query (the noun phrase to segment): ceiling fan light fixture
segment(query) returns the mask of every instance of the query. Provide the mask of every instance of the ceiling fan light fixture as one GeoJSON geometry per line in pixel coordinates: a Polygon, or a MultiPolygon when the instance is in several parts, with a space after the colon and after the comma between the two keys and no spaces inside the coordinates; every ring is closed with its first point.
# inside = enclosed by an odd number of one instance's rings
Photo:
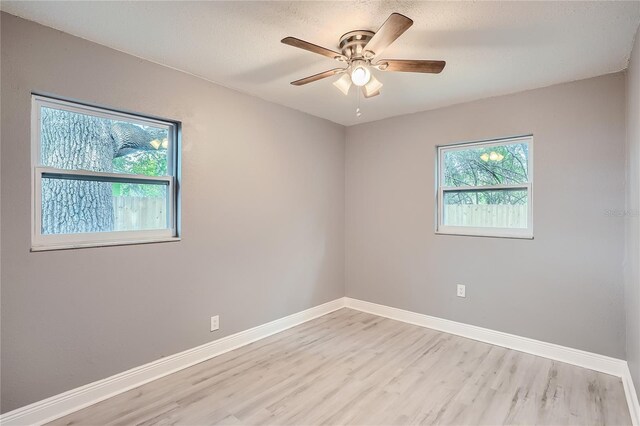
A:
{"type": "Polygon", "coordinates": [[[371,77],[371,73],[369,69],[368,69],[363,61],[357,61],[352,64],[351,78],[352,82],[357,86],[364,86],[370,81],[371,77]]]}
{"type": "Polygon", "coordinates": [[[369,98],[378,94],[383,85],[380,81],[375,78],[372,74],[368,83],[364,85],[362,89],[365,97],[369,98]]]}
{"type": "MultiPolygon", "coordinates": [[[[339,74],[345,74],[332,83],[347,96],[352,85],[358,86],[367,99],[379,95],[382,84],[373,77],[372,72],[373,67],[379,71],[439,74],[446,65],[445,61],[435,60],[380,59],[381,53],[393,43],[414,24],[410,18],[398,13],[392,13],[389,17],[376,32],[365,30],[355,30],[345,33],[339,40],[339,51],[330,49],[293,37],[285,37],[280,41],[284,44],[333,59],[343,63],[343,68],[335,68],[291,82],[293,86],[301,86],[339,74]]],[[[495,154],[491,161],[501,161],[495,154]]],[[[489,153],[487,153],[487,160],[482,161],[489,161],[489,153]]]]}
{"type": "Polygon", "coordinates": [[[333,85],[341,91],[345,96],[348,95],[350,89],[352,85],[351,77],[349,74],[345,73],[339,79],[334,82],[333,81],[333,85]]]}

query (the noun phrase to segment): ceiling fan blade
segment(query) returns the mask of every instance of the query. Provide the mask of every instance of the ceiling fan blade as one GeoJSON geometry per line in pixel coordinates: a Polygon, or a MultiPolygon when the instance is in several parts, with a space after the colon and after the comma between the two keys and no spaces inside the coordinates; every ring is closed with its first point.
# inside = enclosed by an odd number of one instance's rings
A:
{"type": "Polygon", "coordinates": [[[362,91],[366,99],[380,94],[380,89],[382,88],[383,84],[372,75],[369,82],[362,87],[362,91]]]}
{"type": "Polygon", "coordinates": [[[321,79],[326,78],[345,71],[346,70],[341,68],[337,68],[320,73],[301,79],[291,82],[292,85],[299,86],[314,82],[321,79]]]}
{"type": "Polygon", "coordinates": [[[352,85],[351,76],[347,73],[345,73],[345,74],[333,83],[333,85],[341,91],[344,95],[348,95],[350,89],[352,85]]]}
{"type": "Polygon", "coordinates": [[[391,60],[385,59],[378,62],[375,66],[381,70],[387,71],[406,72],[431,73],[439,74],[443,70],[446,64],[446,61],[426,60],[391,60]]]}
{"type": "Polygon", "coordinates": [[[411,19],[403,15],[397,13],[393,13],[389,17],[375,34],[364,48],[364,52],[369,51],[368,58],[371,58],[378,55],[404,33],[413,23],[411,19]]]}
{"type": "Polygon", "coordinates": [[[314,44],[294,37],[287,37],[283,39],[282,38],[281,42],[288,45],[302,49],[334,59],[345,61],[346,57],[339,53],[334,51],[314,44]]]}

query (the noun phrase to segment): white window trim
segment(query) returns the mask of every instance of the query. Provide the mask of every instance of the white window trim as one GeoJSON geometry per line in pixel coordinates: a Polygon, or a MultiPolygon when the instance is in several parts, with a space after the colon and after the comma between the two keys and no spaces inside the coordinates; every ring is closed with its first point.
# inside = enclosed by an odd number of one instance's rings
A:
{"type": "Polygon", "coordinates": [[[151,243],[158,242],[179,241],[178,228],[178,195],[176,189],[176,180],[178,176],[178,123],[166,120],[158,120],[121,112],[74,103],[34,94],[32,98],[31,132],[32,204],[31,251],[40,251],[92,247],[151,243]],[[164,176],[149,176],[77,170],[60,169],[40,166],[40,140],[41,134],[40,111],[43,106],[112,119],[120,119],[137,124],[158,126],[167,129],[171,149],[167,163],[168,169],[172,171],[172,175],[164,176]],[[41,233],[42,205],[42,179],[45,175],[50,177],[87,179],[116,182],[158,184],[168,186],[167,206],[168,218],[170,226],[166,229],[131,231],[120,231],[70,234],[53,234],[47,235],[41,233]]]}
{"type": "Polygon", "coordinates": [[[446,235],[493,237],[504,238],[533,239],[533,153],[534,149],[533,134],[513,137],[494,139],[437,146],[436,165],[436,192],[435,196],[436,214],[436,224],[435,233],[446,235]],[[441,167],[444,163],[444,152],[467,149],[477,146],[498,146],[514,144],[525,141],[529,145],[528,166],[528,174],[529,180],[527,184],[447,187],[440,186],[444,180],[444,171],[441,167]],[[526,189],[528,196],[527,228],[498,228],[482,227],[448,226],[443,223],[443,198],[444,192],[455,190],[492,190],[510,189],[526,189]]]}

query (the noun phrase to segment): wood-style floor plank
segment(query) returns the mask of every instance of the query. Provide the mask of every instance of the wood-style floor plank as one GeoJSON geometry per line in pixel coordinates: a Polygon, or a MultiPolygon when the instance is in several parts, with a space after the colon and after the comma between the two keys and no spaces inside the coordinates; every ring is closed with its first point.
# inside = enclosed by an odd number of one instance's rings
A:
{"type": "Polygon", "coordinates": [[[631,421],[621,381],[617,377],[448,334],[348,309],[342,309],[126,392],[55,421],[54,425],[337,425],[345,424],[364,425],[512,425],[630,425],[631,421]]]}

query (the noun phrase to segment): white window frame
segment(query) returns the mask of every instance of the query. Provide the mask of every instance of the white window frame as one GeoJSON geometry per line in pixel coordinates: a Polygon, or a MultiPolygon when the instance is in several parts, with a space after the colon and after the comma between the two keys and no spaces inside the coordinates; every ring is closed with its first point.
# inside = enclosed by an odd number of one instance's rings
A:
{"type": "Polygon", "coordinates": [[[104,246],[151,243],[156,242],[179,241],[178,227],[179,195],[177,190],[179,175],[179,122],[163,120],[97,107],[36,94],[32,94],[31,134],[32,220],[31,251],[39,251],[104,246]],[[110,119],[121,120],[142,125],[151,125],[168,130],[169,149],[167,165],[169,176],[149,176],[80,170],[71,170],[46,167],[41,164],[41,110],[42,106],[110,119]],[[159,184],[167,186],[167,209],[169,225],[167,229],[131,231],[120,231],[66,234],[42,234],[42,178],[74,179],[139,184],[159,184]]]}
{"type": "Polygon", "coordinates": [[[491,237],[529,239],[533,239],[533,153],[534,147],[533,134],[513,137],[494,139],[437,146],[436,165],[436,234],[491,237]],[[489,147],[516,144],[519,143],[528,143],[528,182],[523,184],[448,187],[442,186],[444,182],[444,154],[451,151],[467,149],[477,147],[489,147]],[[527,191],[528,197],[527,228],[500,228],[482,227],[450,226],[444,225],[444,196],[445,192],[459,191],[502,190],[507,189],[518,189],[527,191]]]}

